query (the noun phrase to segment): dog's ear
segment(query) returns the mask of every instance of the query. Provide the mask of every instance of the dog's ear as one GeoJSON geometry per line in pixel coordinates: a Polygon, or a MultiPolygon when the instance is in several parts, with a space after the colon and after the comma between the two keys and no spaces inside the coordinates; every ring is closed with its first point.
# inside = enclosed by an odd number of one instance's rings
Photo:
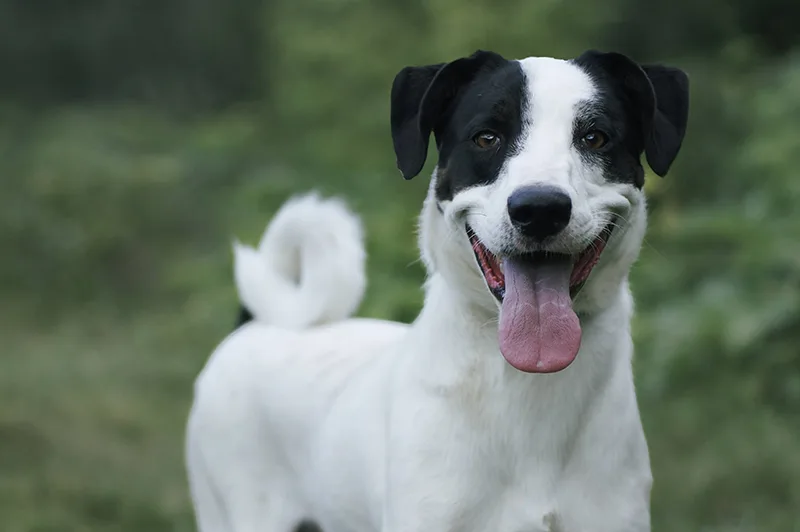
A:
{"type": "Polygon", "coordinates": [[[394,79],[391,92],[391,130],[398,168],[406,179],[411,179],[421,171],[427,157],[428,146],[431,132],[436,132],[461,89],[476,77],[480,72],[498,65],[506,60],[496,53],[479,50],[472,55],[449,63],[424,66],[411,66],[403,68],[394,79]]]}
{"type": "Polygon", "coordinates": [[[598,62],[621,86],[627,99],[627,103],[639,116],[644,142],[644,151],[648,162],[653,171],[661,177],[665,176],[680,150],[687,126],[689,103],[689,82],[687,74],[680,69],[657,65],[639,65],[628,57],[618,53],[603,53],[589,50],[584,56],[594,62],[598,62]]]}
{"type": "Polygon", "coordinates": [[[682,144],[688,122],[689,102],[689,80],[687,74],[680,69],[658,65],[643,65],[642,69],[649,80],[655,94],[656,106],[651,129],[645,145],[645,151],[648,162],[655,173],[661,177],[665,176],[678,153],[682,144]]]}

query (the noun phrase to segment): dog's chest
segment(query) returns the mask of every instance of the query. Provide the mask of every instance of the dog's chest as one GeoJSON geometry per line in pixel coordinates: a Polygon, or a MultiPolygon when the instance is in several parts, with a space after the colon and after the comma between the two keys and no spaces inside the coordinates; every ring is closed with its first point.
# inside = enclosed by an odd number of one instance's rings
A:
{"type": "MultiPolygon", "coordinates": [[[[432,507],[429,522],[455,523],[450,529],[465,532],[561,532],[647,530],[643,527],[627,527],[631,517],[625,501],[639,498],[640,488],[620,479],[646,472],[632,471],[622,455],[600,456],[610,449],[618,449],[628,436],[620,431],[597,430],[597,424],[585,421],[597,412],[587,395],[588,386],[563,385],[558,378],[542,379],[497,379],[488,371],[475,372],[414,394],[399,405],[393,418],[396,428],[390,449],[393,463],[402,466],[390,471],[390,483],[404,486],[403,507],[432,507]]],[[[646,516],[646,506],[634,511],[646,516]]]]}
{"type": "Polygon", "coordinates": [[[414,500],[408,506],[420,508],[437,501],[430,520],[456,523],[452,530],[482,532],[493,530],[500,532],[569,532],[562,525],[559,504],[560,491],[569,459],[571,442],[577,429],[572,423],[561,422],[556,426],[525,409],[523,398],[511,393],[514,402],[494,400],[492,393],[483,393],[477,386],[457,390],[436,406],[428,404],[426,409],[414,408],[413,423],[408,423],[398,433],[396,463],[403,467],[392,471],[391,480],[404,487],[404,496],[414,500]],[[537,419],[543,421],[540,427],[533,421],[537,419]]]}
{"type": "MultiPolygon", "coordinates": [[[[533,472],[541,471],[542,460],[559,469],[570,455],[573,443],[579,435],[584,413],[589,406],[584,387],[560,386],[556,379],[532,379],[529,375],[499,376],[487,371],[474,370],[465,373],[450,386],[442,387],[437,390],[441,422],[452,425],[454,430],[467,434],[476,447],[502,457],[514,457],[507,466],[518,472],[529,467],[533,472]]],[[[496,466],[503,467],[502,459],[496,466]]]]}

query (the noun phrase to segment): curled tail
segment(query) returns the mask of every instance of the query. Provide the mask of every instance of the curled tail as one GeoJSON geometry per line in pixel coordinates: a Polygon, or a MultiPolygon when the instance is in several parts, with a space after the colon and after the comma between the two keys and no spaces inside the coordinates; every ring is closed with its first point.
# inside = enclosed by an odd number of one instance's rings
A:
{"type": "Polygon", "coordinates": [[[355,312],[361,301],[366,285],[364,244],[360,220],[338,199],[324,199],[312,193],[290,199],[280,209],[268,225],[257,248],[246,246],[237,241],[233,244],[235,284],[243,307],[240,323],[249,318],[272,325],[298,329],[346,319],[355,312]]]}

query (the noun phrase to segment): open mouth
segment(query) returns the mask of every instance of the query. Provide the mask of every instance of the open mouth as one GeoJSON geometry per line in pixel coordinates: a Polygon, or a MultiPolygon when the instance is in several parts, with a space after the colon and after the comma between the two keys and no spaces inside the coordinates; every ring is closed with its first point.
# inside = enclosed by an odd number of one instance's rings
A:
{"type": "Polygon", "coordinates": [[[572,308],[572,301],[586,281],[597,263],[611,235],[613,224],[608,224],[584,251],[576,256],[546,252],[529,253],[506,257],[496,257],[482,244],[472,229],[467,225],[467,234],[488,287],[501,304],[499,331],[500,350],[510,364],[521,371],[537,373],[550,373],[563,370],[573,362],[580,347],[581,331],[579,319],[572,308]]]}
{"type": "MultiPolygon", "coordinates": [[[[613,230],[613,223],[606,226],[589,246],[577,257],[573,257],[561,254],[542,251],[519,255],[516,259],[533,263],[551,260],[555,258],[570,259],[573,265],[569,283],[570,296],[574,298],[586,282],[593,268],[597,264],[613,230]]],[[[485,247],[471,228],[466,225],[466,230],[477,261],[490,291],[501,303],[504,298],[506,289],[504,271],[501,260],[485,247]]]]}

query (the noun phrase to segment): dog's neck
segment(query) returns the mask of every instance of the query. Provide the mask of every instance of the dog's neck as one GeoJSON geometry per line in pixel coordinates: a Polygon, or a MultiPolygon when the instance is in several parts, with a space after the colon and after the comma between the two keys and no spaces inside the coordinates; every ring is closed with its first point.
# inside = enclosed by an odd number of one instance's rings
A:
{"type": "Polygon", "coordinates": [[[537,376],[523,373],[512,368],[500,354],[498,340],[498,312],[489,310],[486,305],[476,302],[473,294],[456,289],[438,273],[433,273],[426,283],[425,307],[413,327],[420,334],[415,337],[428,343],[420,352],[428,352],[431,372],[457,379],[462,375],[480,374],[489,379],[500,379],[505,382],[523,382],[524,387],[530,385],[531,378],[542,378],[563,383],[567,380],[593,380],[607,378],[611,369],[623,364],[629,368],[632,349],[629,341],[630,319],[632,312],[632,301],[626,280],[620,283],[615,295],[605,309],[595,314],[581,316],[583,346],[576,361],[568,368],[557,374],[537,376]]]}

